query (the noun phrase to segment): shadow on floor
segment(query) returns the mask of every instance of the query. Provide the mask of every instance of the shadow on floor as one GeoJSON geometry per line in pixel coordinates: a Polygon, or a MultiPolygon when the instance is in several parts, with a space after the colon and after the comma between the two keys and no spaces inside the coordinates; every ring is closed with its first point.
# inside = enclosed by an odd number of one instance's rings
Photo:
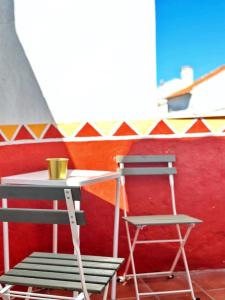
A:
{"type": "MultiPolygon", "coordinates": [[[[194,288],[196,298],[197,296],[201,300],[225,300],[225,269],[214,269],[216,270],[211,270],[191,271],[191,275],[192,281],[194,288]]],[[[188,288],[184,273],[182,272],[176,272],[174,278],[172,279],[163,278],[139,279],[139,286],[140,292],[147,292],[168,290],[177,289],[184,289],[188,288]]],[[[134,285],[132,280],[125,283],[119,283],[117,286],[117,295],[116,300],[136,300],[134,285]]],[[[141,299],[148,300],[192,300],[190,293],[183,293],[181,294],[176,294],[141,297],[141,299]]],[[[72,296],[72,293],[67,291],[59,291],[55,290],[55,295],[72,296]]],[[[92,295],[90,300],[102,300],[102,294],[98,295],[92,295]]],[[[111,299],[111,290],[109,290],[108,299],[111,299]]]]}
{"type": "MultiPolygon", "coordinates": [[[[196,297],[200,298],[200,300],[225,300],[225,269],[217,269],[215,270],[210,270],[192,271],[191,276],[196,297]]],[[[161,278],[140,279],[139,284],[140,292],[147,292],[163,290],[180,289],[187,289],[187,281],[185,280],[185,276],[183,272],[177,272],[174,279],[161,278]]],[[[118,284],[117,291],[117,299],[124,300],[135,300],[135,292],[133,282],[132,280],[124,284],[118,284]]],[[[140,299],[151,300],[192,300],[190,293],[185,294],[181,294],[177,295],[173,294],[161,296],[162,295],[143,297],[140,299]]],[[[92,300],[103,299],[97,295],[91,297],[92,300]]],[[[107,298],[110,299],[110,292],[107,298]]]]}

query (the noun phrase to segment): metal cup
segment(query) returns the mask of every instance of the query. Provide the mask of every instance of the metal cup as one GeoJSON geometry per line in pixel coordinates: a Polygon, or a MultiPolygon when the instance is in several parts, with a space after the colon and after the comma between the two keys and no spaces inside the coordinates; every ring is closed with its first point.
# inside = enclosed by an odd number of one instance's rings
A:
{"type": "Polygon", "coordinates": [[[67,178],[67,172],[68,158],[50,158],[46,159],[48,163],[48,167],[49,179],[54,180],[62,180],[67,178]]]}

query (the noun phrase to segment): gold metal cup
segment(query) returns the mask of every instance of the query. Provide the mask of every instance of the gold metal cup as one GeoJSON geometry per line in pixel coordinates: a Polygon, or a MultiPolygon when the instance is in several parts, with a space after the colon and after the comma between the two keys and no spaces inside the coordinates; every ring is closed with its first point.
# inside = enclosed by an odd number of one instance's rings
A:
{"type": "Polygon", "coordinates": [[[68,160],[70,159],[64,158],[50,158],[46,159],[48,163],[48,167],[49,179],[54,180],[62,180],[67,178],[67,170],[68,160]]]}

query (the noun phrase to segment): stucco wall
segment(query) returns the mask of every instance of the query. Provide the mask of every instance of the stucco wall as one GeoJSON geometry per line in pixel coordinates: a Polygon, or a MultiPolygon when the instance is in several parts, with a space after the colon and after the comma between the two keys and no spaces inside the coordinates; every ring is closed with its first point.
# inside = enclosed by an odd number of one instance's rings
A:
{"type": "MultiPolygon", "coordinates": [[[[119,140],[109,141],[55,142],[0,146],[0,177],[4,176],[45,169],[46,165],[45,158],[65,156],[70,157],[70,168],[116,170],[116,165],[112,157],[118,154],[176,154],[177,158],[176,166],[178,170],[175,180],[175,189],[177,197],[177,206],[180,213],[189,214],[203,220],[203,224],[199,225],[194,229],[187,246],[187,252],[191,269],[224,267],[225,259],[224,251],[225,247],[224,229],[225,225],[224,213],[225,207],[225,157],[224,153],[225,137],[177,138],[119,140]]],[[[84,190],[82,206],[87,214],[88,225],[81,230],[82,249],[87,253],[110,255],[112,250],[112,242],[115,183],[111,182],[91,186],[84,190]]],[[[167,200],[168,190],[166,179],[148,178],[143,177],[135,183],[133,178],[128,181],[128,194],[132,203],[131,208],[131,213],[155,213],[168,212],[169,208],[167,200]]],[[[13,264],[33,250],[51,250],[51,226],[29,225],[10,225],[11,250],[11,256],[13,264]]],[[[175,251],[174,246],[168,245],[166,247],[160,246],[158,251],[155,246],[139,246],[137,253],[137,260],[142,271],[150,268],[155,270],[169,265],[170,257],[175,251]]],[[[65,226],[60,226],[60,251],[72,250],[69,232],[65,226]]],[[[123,222],[121,220],[119,254],[125,258],[128,254],[127,244],[123,222]]],[[[171,230],[162,228],[156,231],[168,236],[172,234],[171,230]]],[[[143,237],[148,238],[156,235],[147,229],[143,231],[143,237]]],[[[11,201],[11,205],[21,205],[21,202],[11,201]]],[[[2,259],[0,269],[2,270],[2,259]]]]}

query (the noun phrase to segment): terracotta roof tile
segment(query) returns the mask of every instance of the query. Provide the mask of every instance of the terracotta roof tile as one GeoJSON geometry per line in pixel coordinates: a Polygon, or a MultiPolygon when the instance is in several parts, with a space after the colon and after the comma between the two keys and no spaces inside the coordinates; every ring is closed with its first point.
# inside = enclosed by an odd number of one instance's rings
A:
{"type": "Polygon", "coordinates": [[[181,96],[186,94],[190,93],[192,89],[203,82],[207,81],[207,80],[221,72],[225,70],[225,65],[223,65],[221,66],[209,73],[201,77],[195,81],[190,85],[189,86],[174,93],[168,96],[167,99],[170,100],[175,97],[181,96]]]}

